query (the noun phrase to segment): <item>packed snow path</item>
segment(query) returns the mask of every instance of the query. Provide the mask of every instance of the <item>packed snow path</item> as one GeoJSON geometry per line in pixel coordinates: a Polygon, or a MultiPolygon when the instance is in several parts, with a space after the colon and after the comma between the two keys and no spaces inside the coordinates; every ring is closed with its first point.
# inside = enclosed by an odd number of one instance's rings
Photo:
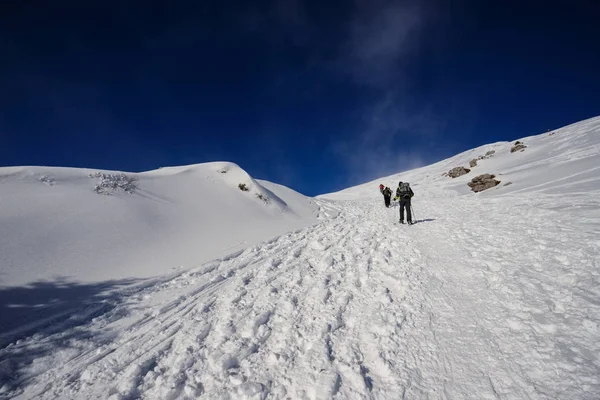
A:
{"type": "MultiPolygon", "coordinates": [[[[0,350],[1,358],[6,361],[2,396],[22,398],[189,399],[193,398],[308,399],[548,399],[552,398],[593,399],[600,398],[600,300],[598,215],[560,210],[561,198],[546,204],[532,197],[482,199],[477,197],[441,198],[416,191],[415,206],[419,223],[413,226],[397,225],[397,208],[385,209],[382,201],[323,202],[323,206],[340,210],[336,217],[183,273],[122,291],[119,298],[85,310],[56,326],[0,350]]],[[[600,205],[585,203],[581,207],[598,210],[600,205]]]]}

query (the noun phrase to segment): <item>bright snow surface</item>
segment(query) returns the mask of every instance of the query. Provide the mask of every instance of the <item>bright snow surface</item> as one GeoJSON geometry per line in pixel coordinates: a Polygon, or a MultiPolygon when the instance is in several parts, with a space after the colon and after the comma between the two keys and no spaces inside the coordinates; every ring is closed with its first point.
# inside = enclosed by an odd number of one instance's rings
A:
{"type": "Polygon", "coordinates": [[[89,188],[89,171],[24,168],[0,169],[1,274],[5,287],[0,289],[1,312],[10,314],[11,333],[3,324],[0,357],[0,397],[32,398],[205,399],[600,399],[600,117],[540,135],[520,139],[528,147],[522,152],[510,152],[513,143],[504,142],[483,146],[429,166],[310,200],[279,185],[254,181],[233,164],[211,164],[141,173],[138,194],[98,195],[89,188]],[[381,182],[395,189],[399,180],[410,182],[414,190],[415,226],[398,225],[398,208],[386,209],[376,186],[381,182]],[[480,194],[471,193],[466,183],[483,172],[495,174],[501,184],[480,194]],[[441,175],[493,149],[495,155],[479,161],[469,174],[453,179],[441,175]],[[143,275],[136,254],[152,264],[151,278],[132,283],[108,278],[143,275]],[[230,253],[193,268],[170,269],[219,252],[230,253]],[[242,175],[253,185],[250,193],[240,191],[236,185],[242,175]],[[47,281],[25,286],[37,273],[47,281]],[[76,283],[68,279],[52,280],[53,274],[70,275],[76,283]],[[36,319],[18,323],[20,315],[37,315],[36,319]],[[279,230],[293,231],[258,243],[279,230]],[[272,200],[266,205],[255,194],[265,194],[272,200]],[[230,175],[219,172],[225,165],[235,169],[230,175]],[[89,277],[99,267],[111,272],[89,277]],[[234,239],[222,233],[241,231],[234,239]],[[56,191],[44,199],[42,189],[56,191]],[[75,268],[92,253],[94,259],[75,268]]]}

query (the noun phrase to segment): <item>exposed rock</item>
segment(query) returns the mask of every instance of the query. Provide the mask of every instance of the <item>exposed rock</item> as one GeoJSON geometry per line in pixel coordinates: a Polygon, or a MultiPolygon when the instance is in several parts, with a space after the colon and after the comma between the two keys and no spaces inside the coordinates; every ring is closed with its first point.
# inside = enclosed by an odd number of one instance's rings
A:
{"type": "Polygon", "coordinates": [[[53,186],[55,183],[54,179],[45,175],[44,175],[39,178],[39,181],[45,183],[46,185],[53,186]]]}
{"type": "Polygon", "coordinates": [[[507,186],[512,184],[512,182],[511,183],[510,181],[506,183],[502,186],[507,186]]]}
{"type": "Polygon", "coordinates": [[[480,155],[478,158],[478,160],[488,159],[492,157],[495,153],[495,150],[491,150],[485,153],[487,154],[484,155],[480,155]]]}
{"type": "Polygon", "coordinates": [[[98,172],[96,173],[89,174],[89,178],[96,178],[100,181],[94,186],[94,191],[99,194],[108,195],[121,191],[131,194],[135,193],[138,188],[138,178],[133,175],[128,175],[123,173],[117,174],[110,174],[98,172]]]}
{"type": "Polygon", "coordinates": [[[461,166],[460,167],[456,167],[452,169],[448,172],[448,176],[452,177],[450,178],[455,178],[466,174],[470,172],[470,169],[465,168],[461,166]]]}
{"type": "Polygon", "coordinates": [[[474,192],[479,192],[496,186],[501,182],[494,179],[496,175],[488,174],[484,174],[476,177],[472,179],[473,180],[467,184],[474,192]]]}
{"type": "Polygon", "coordinates": [[[267,204],[271,203],[270,202],[270,199],[265,195],[258,193],[255,195],[261,200],[267,204]]]}
{"type": "Polygon", "coordinates": [[[517,151],[524,151],[525,147],[526,148],[528,147],[523,143],[519,141],[516,141],[514,146],[511,148],[510,152],[513,153],[517,151]]]}
{"type": "Polygon", "coordinates": [[[475,159],[472,159],[469,163],[470,167],[472,168],[476,166],[477,166],[477,161],[479,160],[475,159]]]}

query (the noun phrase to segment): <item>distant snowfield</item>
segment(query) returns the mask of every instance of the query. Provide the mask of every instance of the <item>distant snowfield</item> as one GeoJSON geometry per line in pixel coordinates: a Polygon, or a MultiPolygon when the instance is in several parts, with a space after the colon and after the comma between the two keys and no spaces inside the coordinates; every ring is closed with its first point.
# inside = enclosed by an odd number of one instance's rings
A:
{"type": "Polygon", "coordinates": [[[214,399],[451,399],[600,399],[600,118],[594,118],[545,134],[519,139],[528,147],[522,152],[510,153],[513,143],[503,142],[480,147],[435,164],[311,200],[282,186],[252,179],[234,164],[218,163],[164,169],[140,174],[135,194],[98,195],[92,190],[98,178],[88,177],[98,171],[23,167],[0,169],[0,308],[2,312],[0,335],[0,398],[214,399]],[[377,187],[380,182],[395,189],[399,179],[412,183],[417,225],[397,225],[397,208],[386,209],[377,187]],[[501,184],[478,194],[471,193],[466,183],[483,172],[495,174],[501,184]],[[496,153],[454,180],[441,175],[492,150],[496,153]],[[237,183],[246,183],[250,191],[239,191],[237,183]],[[256,195],[269,197],[268,205],[256,195]]]}

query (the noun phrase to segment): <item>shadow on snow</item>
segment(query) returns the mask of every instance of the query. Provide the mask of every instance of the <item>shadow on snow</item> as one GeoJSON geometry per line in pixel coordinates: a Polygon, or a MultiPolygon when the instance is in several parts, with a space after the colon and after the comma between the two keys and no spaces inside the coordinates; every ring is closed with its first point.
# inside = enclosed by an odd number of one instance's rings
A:
{"type": "Polygon", "coordinates": [[[94,318],[111,310],[119,303],[121,296],[119,289],[140,281],[135,279],[126,279],[92,283],[82,283],[70,281],[65,278],[61,278],[54,281],[41,281],[18,287],[0,287],[0,386],[17,387],[27,377],[19,376],[22,368],[32,363],[37,358],[53,352],[61,348],[71,347],[71,339],[91,339],[95,337],[100,342],[110,341],[108,334],[87,329],[84,325],[94,318]],[[35,340],[19,340],[29,337],[35,340]]]}
{"type": "Polygon", "coordinates": [[[416,224],[424,222],[431,222],[437,220],[434,218],[429,218],[425,219],[419,219],[414,222],[416,224]]]}

